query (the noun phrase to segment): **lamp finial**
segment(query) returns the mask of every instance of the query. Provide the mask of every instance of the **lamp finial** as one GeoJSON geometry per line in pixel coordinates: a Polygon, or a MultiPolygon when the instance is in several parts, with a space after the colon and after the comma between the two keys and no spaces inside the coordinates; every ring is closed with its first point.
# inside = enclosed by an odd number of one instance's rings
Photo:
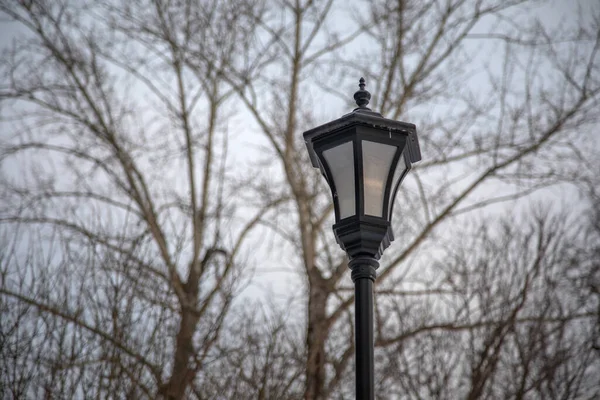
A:
{"type": "Polygon", "coordinates": [[[358,91],[354,94],[354,98],[358,107],[358,109],[365,109],[370,110],[368,109],[370,108],[366,107],[369,103],[370,98],[371,100],[371,93],[366,90],[365,89],[365,80],[362,76],[359,81],[359,91],[358,91]]]}

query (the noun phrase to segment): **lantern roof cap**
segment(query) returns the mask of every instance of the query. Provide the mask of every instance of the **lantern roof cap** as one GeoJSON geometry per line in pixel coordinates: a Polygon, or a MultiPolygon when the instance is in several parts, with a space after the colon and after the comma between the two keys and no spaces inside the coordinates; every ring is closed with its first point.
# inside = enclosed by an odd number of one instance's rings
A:
{"type": "Polygon", "coordinates": [[[414,124],[385,118],[380,113],[373,111],[366,106],[371,98],[371,94],[364,89],[364,80],[362,77],[359,85],[360,89],[353,95],[356,102],[359,107],[337,119],[308,130],[303,133],[303,137],[307,147],[313,167],[318,168],[319,164],[312,145],[313,140],[326,136],[357,125],[365,126],[398,134],[398,133],[407,135],[411,137],[409,144],[410,161],[415,162],[421,159],[418,141],[416,137],[416,127],[414,124]]]}

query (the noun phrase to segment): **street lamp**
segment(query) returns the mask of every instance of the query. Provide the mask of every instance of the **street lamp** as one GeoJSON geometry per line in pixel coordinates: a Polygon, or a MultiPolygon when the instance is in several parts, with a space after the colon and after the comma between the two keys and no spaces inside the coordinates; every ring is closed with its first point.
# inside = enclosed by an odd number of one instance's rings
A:
{"type": "Polygon", "coordinates": [[[421,157],[415,124],[387,119],[367,107],[372,94],[365,90],[365,81],[362,77],[359,82],[359,89],[354,95],[358,108],[336,120],[307,131],[303,134],[313,167],[320,169],[330,187],[333,196],[335,219],[333,229],[337,242],[350,258],[349,266],[352,271],[351,276],[355,286],[356,399],[374,400],[373,321],[373,295],[372,288],[381,255],[394,239],[391,224],[394,200],[399,186],[414,162],[420,161],[421,157]]]}

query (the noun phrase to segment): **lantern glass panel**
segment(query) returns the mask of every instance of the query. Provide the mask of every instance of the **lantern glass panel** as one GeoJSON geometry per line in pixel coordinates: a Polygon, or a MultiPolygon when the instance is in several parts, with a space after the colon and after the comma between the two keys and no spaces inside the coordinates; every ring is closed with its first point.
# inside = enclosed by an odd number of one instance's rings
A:
{"type": "Polygon", "coordinates": [[[387,182],[394,156],[397,150],[396,146],[389,145],[381,143],[363,140],[362,144],[364,191],[364,214],[379,217],[383,217],[385,187],[387,182]]]}
{"type": "Polygon", "coordinates": [[[392,211],[393,203],[395,199],[396,190],[399,183],[408,170],[407,165],[405,157],[405,152],[403,152],[399,158],[393,178],[392,182],[392,186],[390,192],[390,198],[388,204],[388,219],[391,220],[391,215],[390,215],[392,211]]]}
{"type": "Polygon", "coordinates": [[[339,218],[341,219],[355,215],[356,211],[355,190],[354,157],[353,142],[349,141],[327,150],[323,151],[323,156],[331,173],[336,193],[339,210],[339,218]]]}

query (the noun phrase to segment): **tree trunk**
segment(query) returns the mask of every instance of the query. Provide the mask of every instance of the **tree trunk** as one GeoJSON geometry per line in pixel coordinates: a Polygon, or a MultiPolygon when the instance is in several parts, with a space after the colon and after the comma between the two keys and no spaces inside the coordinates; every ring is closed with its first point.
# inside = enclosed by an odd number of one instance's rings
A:
{"type": "Polygon", "coordinates": [[[193,337],[198,321],[197,315],[188,307],[182,307],[181,316],[181,320],[176,340],[176,345],[173,368],[168,382],[159,389],[158,397],[167,400],[178,400],[183,399],[187,388],[194,378],[196,371],[190,367],[190,358],[193,354],[194,350],[193,345],[193,337]]]}
{"type": "Polygon", "coordinates": [[[311,283],[309,291],[308,316],[307,337],[307,351],[306,380],[304,400],[315,400],[323,398],[325,381],[325,344],[328,331],[326,309],[328,294],[323,288],[311,283]]]}

